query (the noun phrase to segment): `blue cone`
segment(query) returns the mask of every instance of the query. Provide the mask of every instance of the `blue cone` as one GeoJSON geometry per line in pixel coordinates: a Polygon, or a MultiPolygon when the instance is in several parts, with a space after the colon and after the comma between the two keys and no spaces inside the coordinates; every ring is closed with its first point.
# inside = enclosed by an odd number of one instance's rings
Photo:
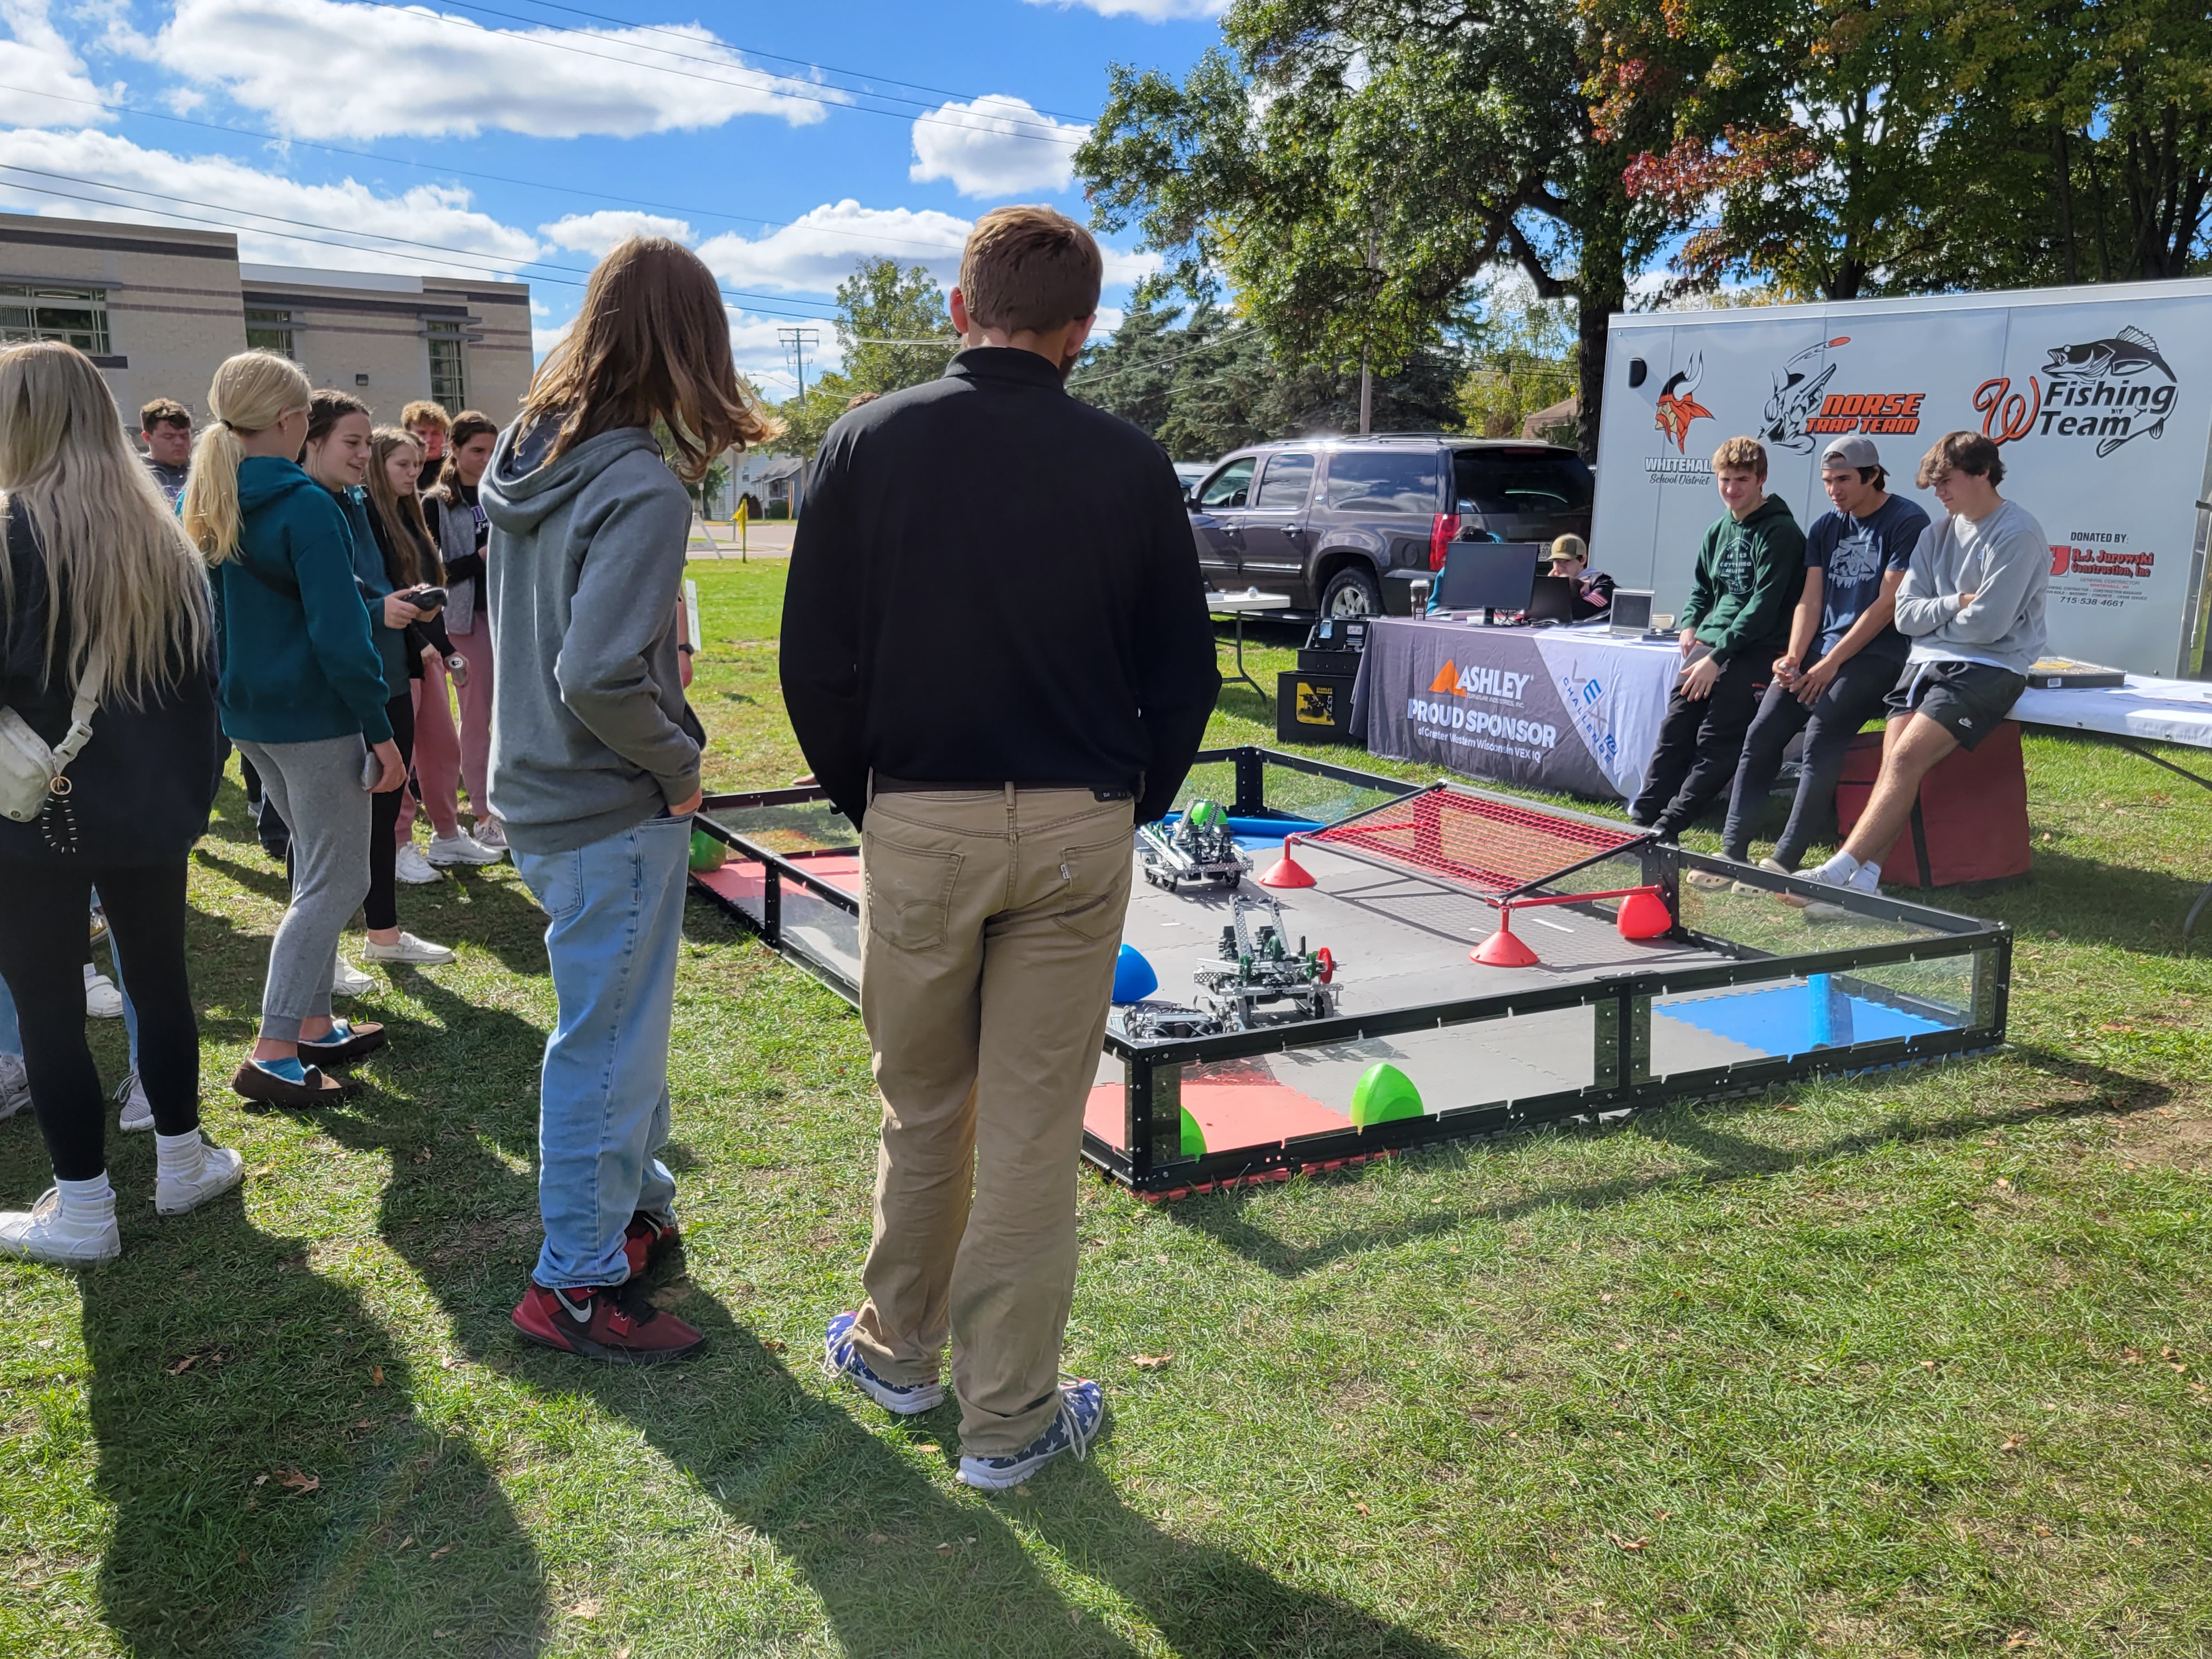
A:
{"type": "Polygon", "coordinates": [[[1123,943],[1119,949],[1111,997],[1114,1005],[1138,1003],[1158,988],[1158,976],[1149,962],[1132,946],[1123,943]]]}

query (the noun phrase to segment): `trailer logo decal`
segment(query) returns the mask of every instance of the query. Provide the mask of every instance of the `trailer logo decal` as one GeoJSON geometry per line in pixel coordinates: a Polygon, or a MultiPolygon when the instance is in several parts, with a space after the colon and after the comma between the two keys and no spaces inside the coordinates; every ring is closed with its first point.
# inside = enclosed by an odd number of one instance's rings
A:
{"type": "Polygon", "coordinates": [[[1921,392],[1828,394],[1824,400],[1819,416],[1805,422],[1806,431],[1819,435],[1849,434],[1909,434],[1919,431],[1920,409],[1927,394],[1921,392]]]}
{"type": "Polygon", "coordinates": [[[1976,388],[1972,406],[1984,415],[1983,433],[2002,445],[2031,435],[2096,440],[2095,454],[2101,459],[2138,437],[2160,439],[2179,394],[2178,379],[2152,336],[2131,325],[2112,337],[2046,349],[2045,384],[2031,374],[2025,393],[2012,391],[2009,377],[1992,378],[1976,388]]]}
{"type": "Polygon", "coordinates": [[[1840,365],[1826,360],[1826,352],[1850,343],[1847,336],[1815,343],[1792,356],[1773,376],[1773,391],[1764,412],[1766,424],[1760,434],[1773,444],[1800,453],[1810,452],[1815,442],[1808,422],[1823,407],[1825,388],[1840,365]]]}
{"type": "Polygon", "coordinates": [[[1691,397],[1702,378],[1702,352],[1692,355],[1686,369],[1677,372],[1668,379],[1656,401],[1656,428],[1676,442],[1678,453],[1686,454],[1686,439],[1691,423],[1698,418],[1712,418],[1711,413],[1691,397]]]}

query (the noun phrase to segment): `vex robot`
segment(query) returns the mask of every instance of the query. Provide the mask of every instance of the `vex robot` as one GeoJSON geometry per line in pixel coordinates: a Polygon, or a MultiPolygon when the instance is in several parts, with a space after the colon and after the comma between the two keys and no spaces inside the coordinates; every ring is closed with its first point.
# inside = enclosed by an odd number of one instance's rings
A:
{"type": "Polygon", "coordinates": [[[1149,823],[1138,830],[1139,848],[1146,881],[1175,893],[1184,881],[1210,882],[1224,890],[1234,890],[1252,869],[1251,860],[1237,848],[1225,810],[1218,804],[1204,799],[1193,800],[1173,827],[1149,823]]]}
{"type": "Polygon", "coordinates": [[[1326,1018],[1335,1012],[1334,962],[1326,947],[1309,953],[1302,937],[1296,952],[1287,948],[1281,911],[1271,899],[1255,902],[1241,896],[1237,900],[1231,924],[1224,927],[1218,959],[1202,963],[1194,970],[1200,1005],[1231,1032],[1251,1028],[1259,1006],[1289,1003],[1300,1018],[1326,1018]],[[1269,917],[1254,927],[1254,917],[1269,917]]]}

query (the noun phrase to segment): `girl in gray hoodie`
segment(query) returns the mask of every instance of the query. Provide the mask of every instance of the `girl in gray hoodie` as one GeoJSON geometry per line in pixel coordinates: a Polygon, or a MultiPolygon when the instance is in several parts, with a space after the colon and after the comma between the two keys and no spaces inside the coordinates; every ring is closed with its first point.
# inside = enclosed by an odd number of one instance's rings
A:
{"type": "Polygon", "coordinates": [[[701,802],[699,747],[685,734],[676,618],[692,511],[681,478],[697,480],[721,452],[757,441],[772,428],[736,381],[724,307],[714,277],[693,253],[665,238],[635,238],[614,248],[592,274],[578,320],[541,370],[517,423],[501,434],[479,495],[492,526],[487,595],[495,653],[490,796],[519,872],[548,915],[547,946],[560,1009],[543,1064],[539,1142],[544,1246],[513,1323],[526,1340],[579,1356],[627,1364],[682,1358],[705,1338],[642,1295],[641,1273],[675,1236],[673,1178],[657,1154],[671,1132],[667,1060],[692,814],[701,802]]]}

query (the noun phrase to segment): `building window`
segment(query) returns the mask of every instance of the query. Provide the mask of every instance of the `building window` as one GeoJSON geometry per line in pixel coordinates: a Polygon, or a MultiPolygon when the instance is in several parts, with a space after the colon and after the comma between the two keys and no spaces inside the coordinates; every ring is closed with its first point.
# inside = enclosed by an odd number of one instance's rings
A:
{"type": "Polygon", "coordinates": [[[292,314],[289,310],[247,307],[244,311],[247,349],[264,350],[296,360],[292,314]]]}
{"type": "Polygon", "coordinates": [[[16,342],[63,340],[93,357],[111,355],[106,289],[0,284],[0,341],[16,342]]]}
{"type": "Polygon", "coordinates": [[[467,407],[463,365],[463,326],[460,323],[433,320],[427,323],[431,398],[452,414],[458,414],[467,407]]]}

